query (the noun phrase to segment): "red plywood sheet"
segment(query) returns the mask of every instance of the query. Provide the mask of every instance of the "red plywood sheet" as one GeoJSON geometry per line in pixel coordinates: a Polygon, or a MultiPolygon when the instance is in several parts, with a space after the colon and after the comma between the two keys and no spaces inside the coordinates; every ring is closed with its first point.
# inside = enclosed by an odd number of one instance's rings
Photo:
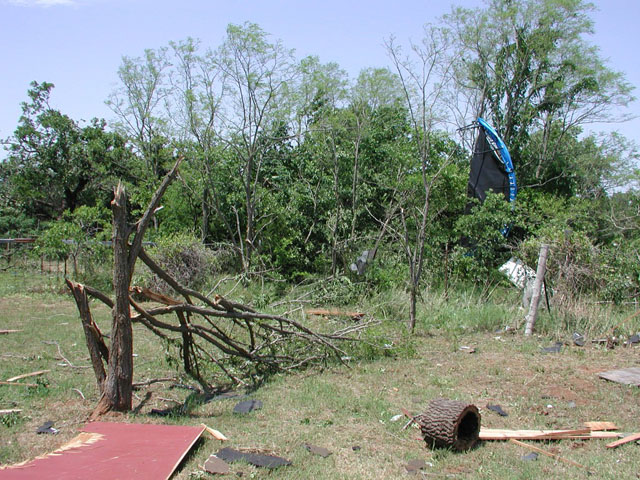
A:
{"type": "Polygon", "coordinates": [[[82,431],[90,434],[83,434],[84,444],[71,448],[67,447],[41,458],[36,459],[23,465],[0,469],[0,480],[46,479],[67,480],[123,480],[127,479],[146,480],[168,479],[189,450],[201,435],[206,427],[177,426],[146,424],[132,424],[95,422],[87,425],[82,431]]]}

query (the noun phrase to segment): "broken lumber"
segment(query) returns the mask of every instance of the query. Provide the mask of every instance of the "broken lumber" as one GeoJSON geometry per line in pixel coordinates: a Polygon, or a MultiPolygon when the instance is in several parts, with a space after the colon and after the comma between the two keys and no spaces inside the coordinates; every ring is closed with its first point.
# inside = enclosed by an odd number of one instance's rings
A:
{"type": "Polygon", "coordinates": [[[587,428],[570,430],[515,430],[497,429],[481,428],[479,435],[479,439],[484,441],[493,440],[509,440],[513,439],[522,440],[551,440],[574,439],[618,438],[620,434],[614,431],[599,431],[587,428]]]}
{"type": "Polygon", "coordinates": [[[51,371],[49,370],[39,370],[41,371],[37,371],[16,376],[10,378],[5,381],[7,382],[13,382],[17,380],[34,376],[38,376],[51,371]]]}
{"type": "Polygon", "coordinates": [[[544,440],[570,438],[573,436],[587,436],[592,432],[588,428],[569,430],[514,430],[496,429],[480,428],[479,440],[509,440],[513,439],[522,440],[544,440]]]}
{"type": "Polygon", "coordinates": [[[7,329],[0,329],[0,334],[4,334],[17,333],[22,331],[23,330],[7,329]]]}
{"type": "Polygon", "coordinates": [[[205,424],[201,422],[201,426],[203,426],[205,430],[206,431],[214,438],[221,441],[227,441],[228,439],[226,436],[217,430],[209,427],[205,424]]]}
{"type": "Polygon", "coordinates": [[[3,409],[5,410],[0,410],[0,415],[8,415],[16,413],[19,413],[23,410],[19,409],[3,409]]]}
{"type": "Polygon", "coordinates": [[[615,448],[623,444],[632,442],[636,440],[640,440],[640,433],[633,433],[623,438],[613,442],[606,445],[607,448],[615,448]]]}
{"type": "Polygon", "coordinates": [[[588,421],[583,423],[583,425],[593,431],[619,430],[618,428],[613,422],[603,421],[588,421]]]}

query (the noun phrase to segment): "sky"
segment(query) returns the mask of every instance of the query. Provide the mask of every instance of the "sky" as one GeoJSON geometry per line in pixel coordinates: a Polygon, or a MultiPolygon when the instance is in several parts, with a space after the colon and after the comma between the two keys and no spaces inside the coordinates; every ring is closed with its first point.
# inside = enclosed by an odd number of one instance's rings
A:
{"type": "MultiPolygon", "coordinates": [[[[223,41],[227,24],[256,23],[274,39],[280,39],[287,48],[295,49],[297,58],[316,54],[323,63],[336,62],[354,78],[362,68],[391,66],[382,42],[393,34],[401,44],[420,39],[423,25],[450,11],[452,5],[467,7],[483,6],[482,0],[147,0],[0,0],[0,140],[9,137],[16,127],[30,81],[53,82],[52,105],[75,120],[89,120],[94,117],[113,119],[114,115],[103,102],[117,86],[117,71],[123,56],[138,57],[148,48],[158,48],[188,37],[199,38],[205,46],[217,47],[223,41]]],[[[636,22],[640,15],[640,0],[594,0],[597,11],[591,14],[595,24],[595,34],[588,39],[599,48],[611,69],[625,73],[628,82],[637,88],[636,96],[640,96],[640,30],[636,22]]],[[[640,118],[623,124],[598,126],[599,131],[615,129],[640,145],[640,118]]],[[[636,100],[626,112],[640,117],[640,102],[636,100]]]]}

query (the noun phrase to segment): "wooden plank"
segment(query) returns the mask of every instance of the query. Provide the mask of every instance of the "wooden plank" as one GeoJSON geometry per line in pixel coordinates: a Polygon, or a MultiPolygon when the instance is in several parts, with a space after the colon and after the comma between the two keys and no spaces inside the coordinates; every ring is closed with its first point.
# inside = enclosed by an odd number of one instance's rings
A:
{"type": "Polygon", "coordinates": [[[7,329],[0,329],[0,334],[4,334],[17,333],[22,331],[23,330],[7,329]]]}
{"type": "Polygon", "coordinates": [[[13,382],[17,380],[34,376],[38,376],[51,371],[49,370],[39,370],[41,371],[37,371],[16,376],[10,378],[5,381],[7,382],[13,382]]]}
{"type": "Polygon", "coordinates": [[[623,438],[613,442],[606,445],[607,448],[615,448],[618,446],[623,444],[632,442],[636,440],[640,440],[640,433],[635,433],[627,436],[623,438]]]}
{"type": "Polygon", "coordinates": [[[15,413],[19,413],[23,410],[19,409],[2,409],[4,410],[0,410],[0,415],[7,415],[15,413]]]}
{"type": "Polygon", "coordinates": [[[592,431],[618,430],[618,428],[613,422],[603,421],[588,421],[583,423],[584,426],[592,431]]]}
{"type": "Polygon", "coordinates": [[[601,378],[618,383],[635,386],[640,386],[640,367],[632,367],[624,369],[614,370],[603,372],[598,374],[601,378]]]}
{"type": "Polygon", "coordinates": [[[216,439],[222,441],[227,441],[228,439],[226,436],[217,430],[209,427],[206,424],[202,423],[201,424],[210,435],[216,439]]]}
{"type": "Polygon", "coordinates": [[[516,430],[494,429],[490,429],[482,427],[479,433],[479,440],[507,440],[511,439],[528,440],[545,440],[569,438],[579,436],[589,436],[591,430],[587,428],[582,429],[564,430],[516,430]]]}
{"type": "Polygon", "coordinates": [[[605,439],[618,438],[622,435],[616,431],[592,431],[587,435],[579,435],[567,437],[573,439],[605,439]]]}

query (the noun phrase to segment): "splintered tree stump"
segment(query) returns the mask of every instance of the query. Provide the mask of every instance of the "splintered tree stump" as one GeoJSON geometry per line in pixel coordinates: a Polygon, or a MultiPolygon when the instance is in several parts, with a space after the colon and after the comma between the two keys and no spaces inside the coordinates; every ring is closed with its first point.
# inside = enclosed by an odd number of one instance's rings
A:
{"type": "Polygon", "coordinates": [[[426,411],[415,419],[420,426],[422,434],[425,441],[430,448],[449,448],[459,451],[467,450],[473,447],[479,439],[481,418],[477,406],[458,401],[443,399],[438,399],[430,402],[426,411]]]}

